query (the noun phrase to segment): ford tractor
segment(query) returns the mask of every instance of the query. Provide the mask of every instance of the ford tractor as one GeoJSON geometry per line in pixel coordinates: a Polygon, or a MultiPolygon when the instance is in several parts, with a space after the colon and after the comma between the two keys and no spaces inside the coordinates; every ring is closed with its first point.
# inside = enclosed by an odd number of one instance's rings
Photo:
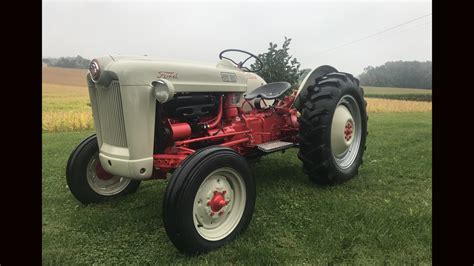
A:
{"type": "Polygon", "coordinates": [[[359,85],[359,80],[328,65],[321,66],[309,72],[298,86],[284,81],[268,83],[257,74],[264,66],[260,58],[248,52],[235,49],[221,51],[217,65],[169,61],[143,56],[111,56],[99,57],[91,61],[87,77],[88,88],[96,133],[81,142],[70,155],[66,169],[67,185],[76,199],[85,204],[102,202],[135,192],[143,180],[168,179],[162,207],[165,231],[178,250],[188,254],[204,253],[222,246],[234,239],[248,227],[254,210],[256,195],[255,177],[249,167],[249,160],[291,148],[297,148],[303,171],[311,180],[320,185],[334,185],[354,178],[362,162],[367,133],[367,115],[363,89],[359,85]],[[237,52],[246,60],[235,60],[237,52]],[[255,61],[250,68],[249,61],[255,61]]]}

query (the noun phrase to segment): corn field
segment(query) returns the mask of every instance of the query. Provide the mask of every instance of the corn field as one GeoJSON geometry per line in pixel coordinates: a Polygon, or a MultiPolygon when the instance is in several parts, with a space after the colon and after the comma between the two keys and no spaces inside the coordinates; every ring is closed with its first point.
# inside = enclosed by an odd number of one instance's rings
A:
{"type": "Polygon", "coordinates": [[[396,113],[403,112],[432,112],[432,103],[430,102],[411,101],[399,100],[382,99],[374,98],[366,98],[367,103],[367,107],[368,113],[377,113],[398,112],[396,113]]]}
{"type": "Polygon", "coordinates": [[[42,119],[42,130],[50,132],[57,132],[76,131],[92,129],[94,128],[92,113],[91,111],[87,112],[78,112],[70,111],[68,112],[43,112],[42,119]]]}

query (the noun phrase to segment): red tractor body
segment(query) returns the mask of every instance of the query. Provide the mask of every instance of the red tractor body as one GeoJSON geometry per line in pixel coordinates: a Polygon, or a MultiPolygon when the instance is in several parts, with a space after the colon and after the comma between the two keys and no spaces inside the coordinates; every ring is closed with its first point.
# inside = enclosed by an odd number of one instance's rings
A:
{"type": "MultiPolygon", "coordinates": [[[[289,96],[285,96],[281,101],[276,101],[276,104],[259,109],[257,109],[251,101],[245,100],[242,105],[236,104],[233,98],[236,97],[235,93],[227,93],[220,97],[219,109],[216,117],[212,118],[203,118],[200,122],[205,130],[197,134],[193,134],[189,124],[165,118],[165,122],[169,124],[173,143],[161,153],[154,154],[154,166],[156,170],[154,177],[166,177],[166,173],[179,166],[182,161],[189,155],[195,152],[196,147],[214,145],[219,145],[225,147],[229,147],[233,149],[243,156],[252,156],[263,152],[258,150],[258,145],[275,141],[284,141],[277,144],[294,143],[298,143],[296,135],[297,135],[299,126],[297,120],[297,110],[291,107],[295,98],[294,94],[289,96]],[[245,112],[243,108],[246,104],[252,107],[251,112],[245,112]]],[[[285,144],[287,145],[279,145],[273,151],[277,151],[281,148],[288,148],[294,145],[285,144]]]]}

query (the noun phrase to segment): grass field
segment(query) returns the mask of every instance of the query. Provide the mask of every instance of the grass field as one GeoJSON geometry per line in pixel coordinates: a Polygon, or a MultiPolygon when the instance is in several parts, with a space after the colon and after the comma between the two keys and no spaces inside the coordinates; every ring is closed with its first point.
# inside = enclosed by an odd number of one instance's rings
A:
{"type": "Polygon", "coordinates": [[[331,263],[358,264],[431,264],[432,188],[431,153],[432,136],[430,112],[412,113],[375,113],[370,115],[368,143],[363,165],[356,178],[342,185],[326,188],[313,185],[303,173],[295,150],[270,155],[251,165],[252,171],[257,181],[257,199],[255,212],[248,230],[235,241],[219,250],[197,257],[186,257],[180,254],[168,240],[163,226],[161,208],[167,181],[144,181],[137,193],[109,203],[85,206],[79,203],[70,193],[65,182],[65,167],[69,154],[77,143],[92,132],[43,133],[43,264],[161,264],[166,263],[189,264],[205,263],[214,264],[228,263],[245,264],[296,263],[326,264],[331,263]]]}

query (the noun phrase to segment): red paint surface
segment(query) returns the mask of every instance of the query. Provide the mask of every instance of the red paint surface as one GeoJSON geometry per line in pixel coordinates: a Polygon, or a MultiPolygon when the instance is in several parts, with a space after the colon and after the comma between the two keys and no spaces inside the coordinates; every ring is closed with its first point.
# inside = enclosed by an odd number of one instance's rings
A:
{"type": "MultiPolygon", "coordinates": [[[[297,142],[296,136],[299,126],[297,120],[297,110],[290,107],[295,99],[296,91],[291,95],[285,97],[275,105],[262,109],[257,109],[253,108],[250,112],[245,113],[241,106],[233,105],[235,94],[229,93],[220,97],[219,111],[215,118],[207,118],[203,119],[208,125],[207,131],[200,135],[193,135],[189,131],[188,126],[180,125],[186,123],[170,123],[174,135],[173,140],[169,147],[165,149],[164,153],[154,155],[154,167],[159,171],[165,173],[173,169],[177,168],[186,157],[194,152],[193,145],[205,143],[205,145],[219,145],[232,148],[240,154],[244,156],[253,152],[257,149],[256,145],[275,140],[281,140],[293,142],[297,142]],[[181,140],[177,140],[178,135],[181,140]]],[[[249,101],[244,104],[249,104],[253,106],[249,101]]]]}
{"type": "Polygon", "coordinates": [[[191,128],[189,124],[187,123],[175,123],[170,125],[172,134],[172,138],[174,141],[184,139],[190,137],[192,132],[191,133],[191,128]]]}
{"type": "Polygon", "coordinates": [[[214,191],[214,195],[212,199],[208,201],[208,204],[213,212],[217,212],[221,210],[222,208],[228,204],[228,200],[227,202],[224,197],[224,193],[214,191]]]}
{"type": "Polygon", "coordinates": [[[352,138],[353,130],[353,125],[351,121],[347,121],[346,125],[345,126],[344,133],[346,141],[348,141],[352,138]]]}
{"type": "Polygon", "coordinates": [[[96,173],[98,178],[102,180],[108,180],[112,178],[113,176],[113,175],[109,173],[101,166],[100,161],[96,166],[96,173]]]}

